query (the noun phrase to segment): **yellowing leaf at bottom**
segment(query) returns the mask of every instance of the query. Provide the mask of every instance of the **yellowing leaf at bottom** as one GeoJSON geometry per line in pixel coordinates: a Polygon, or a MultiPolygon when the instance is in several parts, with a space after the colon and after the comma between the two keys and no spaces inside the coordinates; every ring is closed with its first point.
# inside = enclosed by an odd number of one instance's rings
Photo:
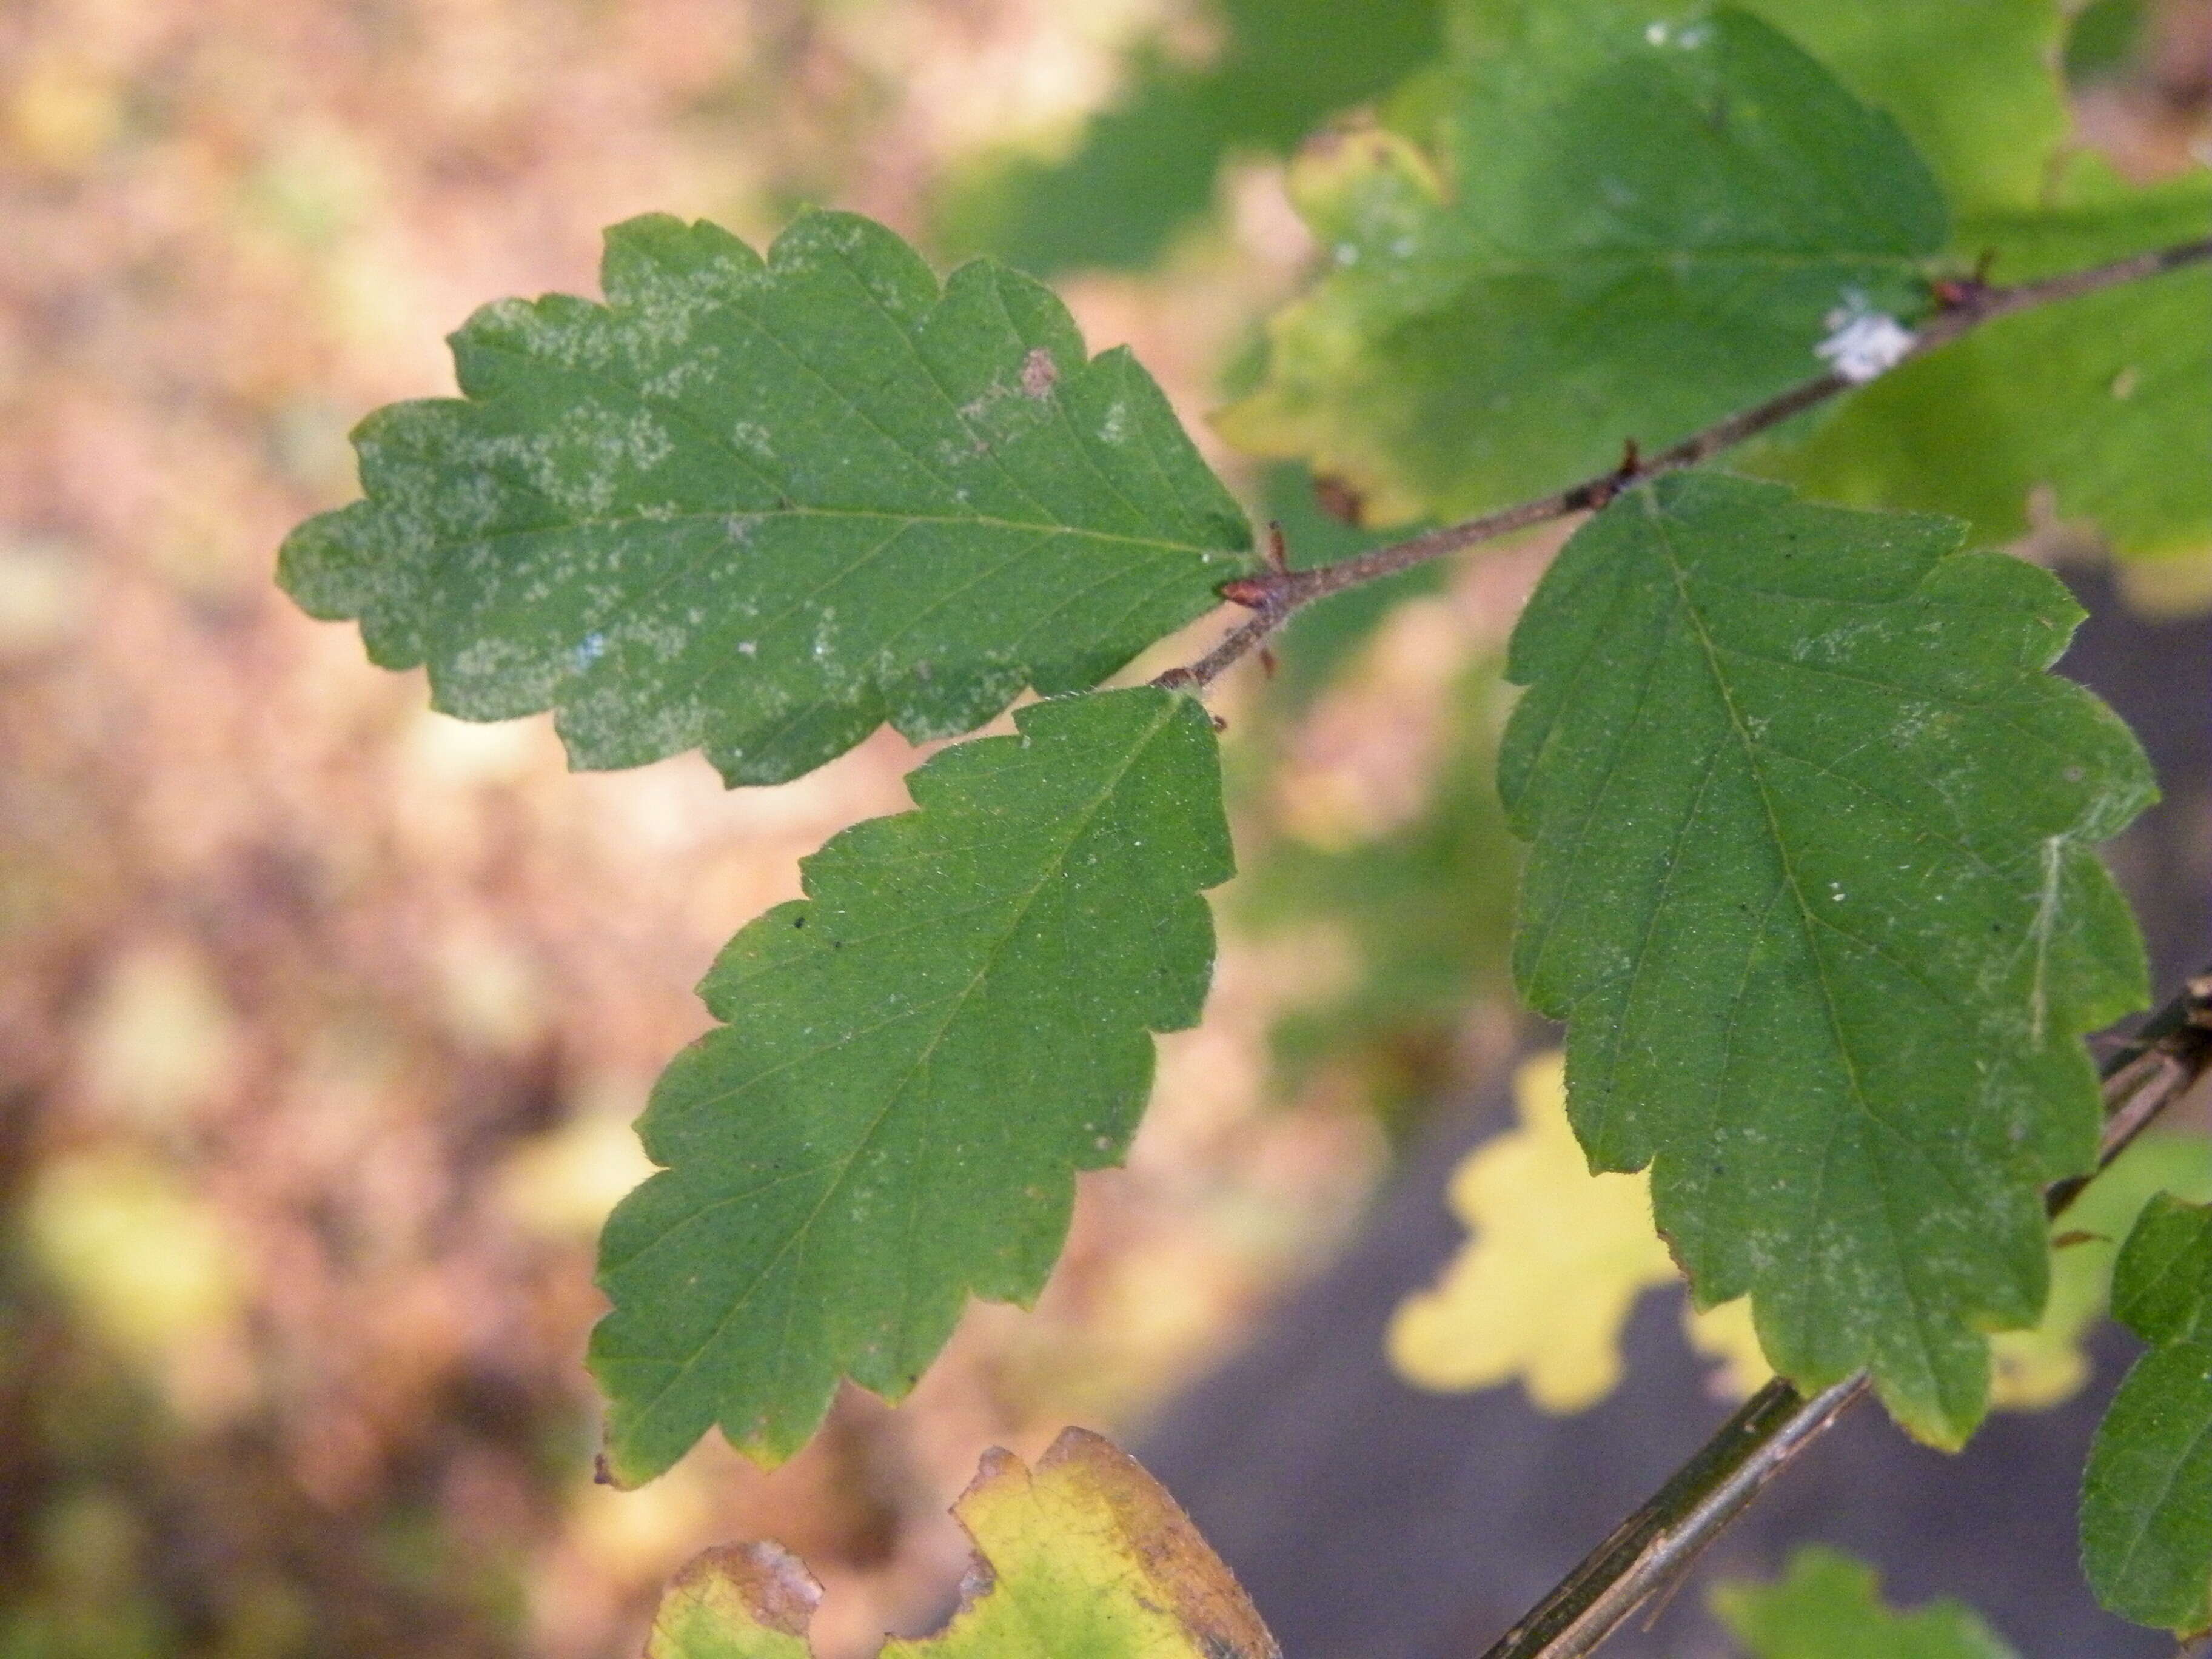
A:
{"type": "MultiPolygon", "coordinates": [[[[980,1556],[962,1606],[946,1629],[933,1637],[888,1643],[884,1659],[1279,1659],[1279,1651],[1240,1587],[1168,1494],[1132,1459],[1097,1434],[1066,1429],[1032,1471],[1006,1451],[987,1453],[975,1480],[953,1508],[980,1556]]],[[[797,1559],[771,1543],[712,1550],[685,1568],[664,1596],[647,1648],[647,1659],[805,1659],[807,1629],[820,1589],[797,1559]]]]}

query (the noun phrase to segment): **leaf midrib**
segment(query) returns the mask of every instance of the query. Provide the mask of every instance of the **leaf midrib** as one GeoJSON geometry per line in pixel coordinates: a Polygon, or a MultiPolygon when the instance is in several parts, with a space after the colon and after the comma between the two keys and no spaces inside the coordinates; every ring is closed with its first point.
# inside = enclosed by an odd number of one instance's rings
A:
{"type": "Polygon", "coordinates": [[[1103,543],[1202,556],[1237,553],[1235,548],[1085,527],[1054,520],[1028,521],[1000,516],[793,504],[787,507],[731,507],[658,514],[639,511],[622,515],[581,516],[431,541],[425,551],[436,559],[456,551],[531,536],[549,536],[595,530],[635,531],[659,526],[716,521],[818,518],[859,521],[875,520],[896,523],[902,528],[921,526],[982,529],[1081,537],[1103,543]]]}
{"type": "MultiPolygon", "coordinates": [[[[1819,923],[1807,899],[1759,760],[1758,750],[1719,662],[1718,651],[1689,592],[1688,579],[1668,531],[1668,515],[1652,497],[1645,497],[1644,510],[1674,586],[1680,611],[1689,622],[1743,755],[1785,883],[1799,910],[1807,955],[1811,958],[1836,1051],[1844,1066],[1851,1100],[1863,1119],[1919,1152],[1923,1163],[1950,1186],[1950,1176],[1905,1133],[1876,1111],[1868,1097],[1855,1054],[1846,1037],[1827,965],[1813,931],[1819,923]]],[[[1927,1327],[1927,1311],[1911,1274],[1905,1270],[1899,1225],[1893,1211],[1891,1183],[1878,1178],[1882,1214],[1891,1238],[1895,1274],[1921,1335],[1925,1376],[1940,1411],[1942,1389],[1927,1327]]],[[[1838,1119],[1831,1132],[1812,1197],[1812,1213],[1820,1214],[1833,1153],[1847,1120],[1838,1119]]],[[[1880,1171],[1881,1159],[1870,1159],[1871,1166],[1880,1171]]]]}

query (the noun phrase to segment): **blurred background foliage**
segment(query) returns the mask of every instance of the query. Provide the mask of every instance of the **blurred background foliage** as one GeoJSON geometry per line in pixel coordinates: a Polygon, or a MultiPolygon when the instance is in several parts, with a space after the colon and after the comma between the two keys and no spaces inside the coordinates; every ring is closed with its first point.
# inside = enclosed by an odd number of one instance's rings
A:
{"type": "MultiPolygon", "coordinates": [[[[628,775],[568,777],[544,721],[471,728],[425,711],[421,680],[368,669],[350,630],[309,623],[270,589],[272,550],[292,521],[353,493],[347,427],[372,405],[451,386],[440,336],[496,295],[592,289],[599,228],[647,209],[712,216],[758,241],[809,200],[870,212],[950,258],[991,250],[1059,278],[1095,349],[1128,340],[1301,564],[1371,541],[1343,490],[1225,454],[1200,418],[1250,366],[1258,318],[1298,283],[1313,252],[1279,182],[1300,137],[1419,69],[1444,26],[1428,0],[8,0],[0,9],[0,1658],[633,1653],[659,1582],[706,1541],[776,1535],[830,1584],[816,1636],[829,1659],[938,1617],[965,1559],[944,1507],[992,1442],[1034,1455],[1070,1420],[1127,1433],[1334,1247],[1424,1112],[1515,1045],[1502,966],[1515,861],[1489,786],[1504,631],[1553,544],[1541,539],[1316,606],[1280,640],[1279,670],[1224,688],[1241,860],[1207,1024],[1166,1041],[1157,1103],[1127,1170],[1085,1179],[1072,1248],[1036,1311],[982,1307],[900,1413],[852,1394],[803,1456],[769,1474],[711,1445],[641,1494],[592,1487],[593,1405],[580,1366],[596,1225],[641,1168],[628,1126],[664,1060],[707,1024],[689,988],[729,933],[797,889],[796,859],[854,817],[899,808],[913,752],[888,732],[801,783],[726,795],[696,756],[628,775]]],[[[2094,0],[2066,46],[2079,134],[2138,178],[2172,171],[2206,138],[2212,9],[2200,0],[2094,0]]]]}

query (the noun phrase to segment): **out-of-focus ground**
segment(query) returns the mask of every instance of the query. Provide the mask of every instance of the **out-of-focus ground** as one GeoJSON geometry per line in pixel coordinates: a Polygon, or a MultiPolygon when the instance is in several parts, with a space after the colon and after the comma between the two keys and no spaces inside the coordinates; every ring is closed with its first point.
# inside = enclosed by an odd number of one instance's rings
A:
{"type": "MultiPolygon", "coordinates": [[[[1035,1312],[982,1306],[900,1410],[849,1394],[813,1447],[770,1474],[713,1443],[639,1494],[590,1484],[595,1407],[581,1368],[597,1223],[643,1169],[628,1127],[665,1060],[707,1024],[689,988],[743,921],[798,890],[796,860],[854,817],[901,808],[912,750],[887,733],[799,784],[728,794],[696,755],[627,775],[568,775],[546,721],[471,727],[427,712],[422,679],[370,668],[352,629],[310,623],[270,586],[274,549],[291,523],[354,493],[346,428],[374,404],[451,389],[441,335],[492,296],[594,289],[599,228],[646,210],[714,217],[760,242],[807,200],[858,209],[921,235],[939,179],[998,145],[1062,142],[1146,38],[1201,60],[1212,38],[1203,9],[1157,0],[11,0],[0,5],[0,1656],[592,1656],[635,1652],[659,1584],[708,1542],[775,1535],[830,1584],[817,1644],[832,1659],[940,1613],[965,1551],[943,1510],[992,1443],[1033,1454],[1068,1421],[1127,1434],[1342,1240],[1385,1163],[1399,1113],[1510,1041],[1477,947],[1444,940],[1386,988],[1421,1021],[1341,1002],[1310,1026],[1292,1090],[1270,1083],[1270,1036],[1287,1010],[1358,977],[1358,921],[1230,928],[1205,1028],[1164,1041],[1161,1087],[1127,1170],[1085,1178],[1070,1252],[1035,1312]]],[[[1407,869],[1461,883],[1469,913],[1502,916],[1510,861],[1471,867],[1448,756],[1492,718],[1481,672],[1540,563],[1534,551],[1500,557],[1402,605],[1340,682],[1296,714],[1232,686],[1226,712],[1286,758],[1273,784],[1243,790],[1240,831],[1291,849],[1278,884],[1339,887],[1352,911],[1437,923],[1407,869]]],[[[1213,217],[1182,234],[1155,272],[1062,283],[1094,350],[1129,340],[1195,425],[1257,314],[1295,282],[1309,251],[1267,160],[1231,161],[1213,217]]],[[[2212,7],[2185,5],[2160,23],[2158,71],[2087,95],[2084,132],[2152,173],[2203,138],[2212,7]]]]}
{"type": "MultiPolygon", "coordinates": [[[[568,775],[547,721],[473,728],[426,711],[422,679],[370,668],[353,629],[311,623],[270,586],[273,550],[293,521],[355,493],[347,428],[378,403],[451,390],[442,336],[478,303],[510,292],[593,291],[599,228],[646,210],[714,217],[759,241],[804,200],[835,202],[918,232],[925,189],[948,161],[1001,139],[1063,127],[1112,93],[1122,47],[1164,15],[1145,0],[592,4],[521,0],[58,0],[0,8],[0,1164],[10,1221],[0,1291],[0,1651],[14,1655],[632,1653],[657,1587],[689,1553],[730,1537],[777,1535],[829,1582],[823,1650],[850,1653],[933,1613],[965,1553],[943,1510],[993,1442],[1034,1453],[1069,1420],[1116,1429],[1231,1343],[1271,1290],[1344,1230],[1382,1156],[1371,1120],[1341,1103],[1279,1112],[1264,1097],[1261,1035],[1280,974],[1261,949],[1231,949],[1206,1030],[1170,1040],[1160,1103],[1128,1170],[1087,1181],[1074,1248],[1037,1312],[981,1308],[905,1410],[848,1397],[815,1448],[771,1475],[714,1443],[642,1493],[590,1484],[595,1407],[581,1365],[597,1223],[643,1169],[628,1127],[660,1065],[707,1023],[689,988],[743,921],[798,890],[796,860],[854,818],[901,807],[912,751],[889,734],[788,788],[727,793],[696,756],[622,775],[568,775]]],[[[1206,281],[1089,280],[1069,288],[1095,349],[1127,338],[1195,418],[1233,335],[1296,271],[1300,232],[1267,182],[1187,259],[1206,281]]]]}

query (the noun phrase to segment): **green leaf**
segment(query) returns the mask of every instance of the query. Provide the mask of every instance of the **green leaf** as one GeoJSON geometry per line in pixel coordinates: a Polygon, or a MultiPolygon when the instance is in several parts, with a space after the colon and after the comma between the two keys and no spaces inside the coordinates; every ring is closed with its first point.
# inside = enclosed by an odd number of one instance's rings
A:
{"type": "Polygon", "coordinates": [[[936,210],[938,239],[957,252],[988,252],[1042,274],[1087,265],[1137,269],[1152,264],[1175,233],[1211,206],[1220,163],[1232,153],[1283,154],[1333,111],[1371,97],[1432,56],[1439,40],[1437,0],[1224,0],[1219,9],[1220,51],[1202,68],[1185,64],[1149,40],[1131,58],[1124,94],[1088,123],[1070,155],[1056,161],[1001,155],[957,178],[936,210]]]}
{"type": "Polygon", "coordinates": [[[1794,1553],[1785,1578],[1769,1587],[1739,1582],[1719,1586],[1711,1597],[1715,1613],[1755,1659],[2017,1659],[2014,1652],[1972,1609],[1952,1599],[1939,1601],[1904,1616],[1891,1612],[1881,1601],[1879,1577],[1873,1569],[1840,1553],[1814,1545],[1794,1553]]]}
{"type": "Polygon", "coordinates": [[[2133,1620],[2191,1636],[2212,1627],[2212,1208],[2162,1196],[2146,1209],[2122,1251],[2114,1279],[2114,1312],[2155,1346],[2130,1371],[2094,1441],[2081,1499],[2084,1569],[2101,1604],[2133,1620]]]}
{"type": "Polygon", "coordinates": [[[1371,129],[1310,149],[1292,175],[1293,196],[1333,261],[1320,285],[1271,320],[1268,379],[1219,422],[1231,441],[1258,454],[1300,458],[1364,491],[1379,519],[1459,516],[1566,483],[1616,463],[1626,438],[1656,448],[1820,371],[1820,347],[1847,311],[1911,316],[1925,306],[1922,268],[1948,241],[1946,211],[1934,179],[1893,120],[1861,105],[1820,66],[1758,18],[1725,9],[1675,23],[1589,0],[1528,8],[1506,51],[1467,50],[1456,64],[1437,161],[1401,134],[1371,129]]]}
{"type": "Polygon", "coordinates": [[[2033,209],[2045,198],[2051,159],[2069,137],[2072,125],[2056,64],[2065,19],[2052,0],[1977,0],[1973,4],[1926,4],[1910,0],[1836,4],[1831,0],[1747,0],[1746,6],[1805,48],[1863,100],[1893,116],[1927,160],[1954,213],[2033,209]]]}
{"type": "Polygon", "coordinates": [[[2090,1379],[2094,1368],[2083,1345],[2108,1308],[2116,1259],[2140,1212],[2163,1189],[2178,1189],[2199,1197],[2212,1197],[2212,1142],[2201,1133],[2149,1133],[2142,1136],[2089,1184],[2054,1224],[2051,1286],[2042,1321],[2034,1329],[2001,1333],[1993,1339],[1992,1406],[1997,1409],[2044,1410],[2075,1395],[2090,1379]]]}
{"type": "MultiPolygon", "coordinates": [[[[2212,269],[2199,265],[1983,325],[1964,340],[1907,364],[1861,391],[1807,438],[1778,440],[1747,464],[1839,502],[1936,510],[1967,517],[1982,537],[2008,539],[2027,531],[2031,491],[2048,485],[2059,517],[2093,519],[2120,553],[2148,556],[2196,551],[2212,541],[2212,269]]],[[[2065,176],[2048,211],[1986,215],[1961,224],[1961,246],[1994,251],[1996,279],[2015,283],[2203,236],[2212,229],[2212,179],[2201,174],[2146,190],[2125,186],[2094,157],[2081,157],[2065,176]]]]}
{"type": "Polygon", "coordinates": [[[2193,1635],[2212,1626],[2207,1594],[2212,1594],[2212,1337],[2159,1347],[2139,1360],[2118,1390],[2093,1443],[2081,1500],[2083,1566],[2100,1601],[2109,1610],[2142,1624],[2193,1635]]]}
{"type": "Polygon", "coordinates": [[[2091,0],[2074,15],[2067,33],[2063,60],[2066,81],[2070,86],[2088,84],[2124,75],[2143,46],[2148,21],[2145,0],[2091,0]]]}
{"type": "Polygon", "coordinates": [[[1774,486],[1698,472],[1630,490],[1578,532],[1541,582],[1512,638],[1508,677],[1527,686],[1501,750],[1500,787],[1515,831],[1532,842],[1515,946],[1515,976],[1533,1007],[1568,1020],[1570,1109],[1595,1169],[1653,1169],[1655,1212],[1704,1306],[1749,1291],[1760,1342],[1777,1370],[1810,1389],[1868,1365],[1893,1415],[1931,1443],[1958,1444],[1985,1410],[1990,1330],[2035,1324],[2049,1284],[2041,1184],[2093,1164],[2100,1121],[2098,1086],[2078,1036],[2142,1004],[2145,968],[2132,919],[2094,851],[2155,795],[2146,761],[2123,725],[2087,691],[2045,674],[2081,615],[2056,579],[2006,555],[1958,552],[1961,527],[1946,520],[1816,507],[1774,486]]]}
{"type": "Polygon", "coordinates": [[[2147,1341],[2156,1345],[2190,1340],[2212,1334],[2212,1204],[2191,1204],[2166,1193],[2153,1199],[2139,1217],[2114,1270],[2114,1316],[2147,1341]]]}
{"type": "Polygon", "coordinates": [[[917,255],[883,227],[847,214],[802,216],[763,258],[714,225],[641,217],[607,233],[604,307],[564,295],[488,306],[453,338],[463,398],[402,403],[373,414],[355,434],[368,500],[308,521],[286,542],[280,578],[312,615],[360,618],[371,658],[391,668],[428,663],[434,705],[465,718],[497,720],[554,708],[574,765],[625,767],[701,745],[732,784],[780,782],[837,756],[886,720],[912,739],[956,735],[997,715],[1027,684],[1047,694],[1090,688],[1154,641],[1215,605],[1218,584],[1254,568],[1243,515],[1200,459],[1158,388],[1123,348],[1090,359],[1066,309],[1045,289],[988,261],[963,266],[941,289],[917,255]]]}
{"type": "MultiPolygon", "coordinates": [[[[1954,211],[2033,208],[2043,198],[2051,159],[2071,134],[2071,121],[2055,64],[2064,18],[2053,0],[1977,0],[1972,5],[1925,5],[1912,0],[1858,0],[1841,6],[1826,0],[1741,0],[1741,9],[1760,17],[1813,55],[1862,101],[1893,117],[1929,165],[1954,211]]],[[[1507,40],[1532,0],[1462,0],[1457,16],[1463,40],[1480,49],[1507,40]]],[[[1647,16],[1674,24],[1696,15],[1696,9],[1669,0],[1651,8],[1647,16]]]]}
{"type": "Polygon", "coordinates": [[[795,1450],[820,1420],[842,1374],[887,1396],[903,1394],[948,1336],[969,1295],[1025,1302],[1040,1288],[1065,1238],[1075,1173],[1119,1161],[1150,1090],[1153,1032],[1194,1024],[1211,975],[1213,933],[1201,890],[1232,873],[1213,734],[1204,708],[1188,696],[1146,687],[1033,705],[1017,713],[1019,732],[948,749],[911,775],[918,811],[856,825],[801,862],[808,898],[774,908],[737,934],[700,988],[724,1024],[672,1063],[639,1127],[647,1153],[664,1168],[618,1206],[602,1237],[599,1279],[615,1306],[593,1334],[590,1365],[610,1398],[607,1473],[628,1485],[664,1471],[714,1422],[750,1455],[772,1460],[795,1450]]]}
{"type": "MultiPolygon", "coordinates": [[[[933,1637],[889,1641],[884,1659],[1279,1659],[1279,1650],[1234,1578],[1164,1490],[1133,1461],[1099,1436],[1073,1428],[1064,1431],[1032,1472],[1005,1450],[987,1452],[977,1476],[953,1509],[978,1552],[951,1622],[933,1637]]],[[[808,1626],[822,1589],[797,1559],[770,1542],[711,1550],[684,1571],[663,1598],[647,1649],[647,1659],[805,1659],[808,1626]]]]}

